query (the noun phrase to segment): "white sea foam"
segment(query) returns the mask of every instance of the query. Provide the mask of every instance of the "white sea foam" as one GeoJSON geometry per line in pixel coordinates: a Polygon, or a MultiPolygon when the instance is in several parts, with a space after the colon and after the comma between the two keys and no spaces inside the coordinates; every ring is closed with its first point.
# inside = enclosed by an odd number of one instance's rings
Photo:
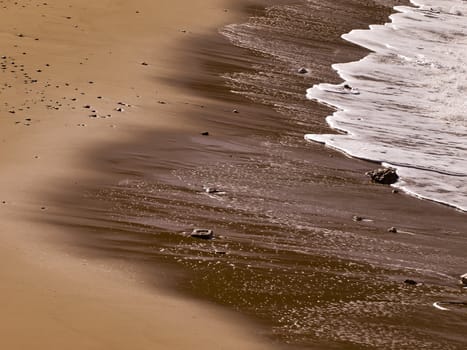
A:
{"type": "Polygon", "coordinates": [[[416,196],[444,203],[467,212],[467,0],[416,0],[413,7],[400,6],[395,8],[397,13],[391,16],[391,24],[370,26],[370,30],[355,30],[343,36],[346,40],[369,49],[373,52],[360,61],[333,65],[348,86],[323,84],[314,86],[307,91],[307,97],[335,107],[337,111],[326,119],[331,127],[346,132],[338,135],[321,135],[311,134],[304,136],[308,140],[321,142],[355,157],[379,162],[397,168],[401,179],[396,186],[416,196]],[[359,92],[352,94],[349,86],[359,92]]]}

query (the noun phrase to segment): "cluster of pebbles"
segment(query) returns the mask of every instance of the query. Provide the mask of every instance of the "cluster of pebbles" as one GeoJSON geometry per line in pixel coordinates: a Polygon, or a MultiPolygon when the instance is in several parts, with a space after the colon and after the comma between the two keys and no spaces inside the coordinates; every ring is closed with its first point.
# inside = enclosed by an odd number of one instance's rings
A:
{"type": "MultiPolygon", "coordinates": [[[[40,77],[53,68],[51,64],[47,63],[30,67],[20,60],[12,55],[0,55],[0,75],[2,82],[0,89],[0,98],[4,101],[0,106],[0,116],[11,117],[14,123],[26,126],[31,126],[33,122],[32,113],[36,113],[40,115],[46,114],[52,111],[65,111],[69,112],[83,110],[83,115],[92,118],[111,118],[113,113],[121,113],[133,106],[124,102],[113,102],[106,101],[102,104],[104,97],[100,95],[94,96],[88,96],[84,89],[67,82],[54,82],[50,79],[40,77]],[[79,105],[82,100],[98,102],[102,105],[106,105],[106,112],[98,112],[97,107],[90,103],[79,105]],[[18,101],[17,94],[25,95],[20,103],[12,104],[13,100],[18,101]]],[[[95,81],[88,81],[87,84],[94,85],[95,81]]],[[[77,126],[87,126],[83,122],[77,126]]],[[[28,54],[24,51],[23,55],[28,54]]]]}

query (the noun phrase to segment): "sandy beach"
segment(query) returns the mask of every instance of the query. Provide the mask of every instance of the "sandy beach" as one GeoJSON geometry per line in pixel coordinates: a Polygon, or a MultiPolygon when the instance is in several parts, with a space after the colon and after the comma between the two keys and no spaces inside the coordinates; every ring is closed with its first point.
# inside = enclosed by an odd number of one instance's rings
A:
{"type": "Polygon", "coordinates": [[[297,10],[298,1],[248,1],[233,4],[225,0],[103,1],[73,0],[45,2],[31,1],[1,1],[0,46],[0,166],[0,272],[3,313],[0,319],[0,343],[9,349],[188,349],[199,347],[206,349],[413,349],[462,349],[467,342],[461,328],[466,325],[465,312],[440,313],[431,305],[439,300],[462,301],[465,294],[459,289],[458,276],[465,271],[465,213],[371,183],[364,173],[380,165],[350,158],[322,145],[304,141],[303,134],[331,132],[324,119],[332,109],[305,99],[305,89],[319,82],[340,82],[330,64],[363,58],[368,52],[339,39],[344,32],[386,21],[392,6],[405,1],[310,1],[297,10]],[[213,241],[190,238],[191,229],[214,229],[213,241]],[[247,23],[243,26],[219,29],[230,23],[247,23]],[[310,73],[298,74],[299,67],[306,67],[310,73]]]}
{"type": "Polygon", "coordinates": [[[0,151],[0,238],[2,315],[0,319],[1,347],[7,349],[187,349],[201,346],[205,349],[259,349],[266,348],[244,321],[210,306],[155,292],[132,269],[106,261],[89,263],[84,255],[70,254],[60,244],[63,228],[47,224],[47,216],[56,209],[44,195],[44,189],[51,189],[50,193],[63,193],[80,185],[81,181],[95,175],[95,169],[86,167],[83,158],[85,151],[107,140],[124,140],[129,138],[134,130],[149,124],[162,129],[174,126],[170,118],[174,110],[162,111],[162,99],[185,100],[182,93],[154,80],[171,76],[174,58],[184,60],[175,47],[186,36],[212,31],[236,15],[229,11],[225,1],[72,1],[53,1],[0,1],[2,20],[0,27],[1,64],[0,151]]]}

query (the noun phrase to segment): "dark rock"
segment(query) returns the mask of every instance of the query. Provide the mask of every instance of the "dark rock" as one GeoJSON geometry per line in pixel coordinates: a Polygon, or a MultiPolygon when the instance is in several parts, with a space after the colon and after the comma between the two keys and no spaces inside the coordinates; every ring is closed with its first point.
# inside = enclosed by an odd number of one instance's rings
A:
{"type": "Polygon", "coordinates": [[[363,218],[359,216],[353,216],[353,221],[358,222],[363,221],[363,218]]]}
{"type": "Polygon", "coordinates": [[[124,112],[124,109],[120,107],[115,109],[115,110],[119,112],[124,112]]]}
{"type": "Polygon", "coordinates": [[[410,279],[406,279],[404,282],[405,284],[412,285],[416,285],[419,284],[415,281],[410,279]]]}
{"type": "Polygon", "coordinates": [[[232,112],[236,114],[237,114],[240,112],[236,109],[235,108],[232,112]]]}
{"type": "Polygon", "coordinates": [[[210,240],[214,238],[214,234],[212,230],[206,229],[195,229],[191,232],[190,237],[195,238],[207,240],[210,240]]]}
{"type": "Polygon", "coordinates": [[[366,175],[370,177],[373,182],[381,184],[388,184],[386,185],[394,184],[400,178],[397,174],[395,169],[391,168],[380,168],[375,170],[367,172],[366,175]]]}
{"type": "Polygon", "coordinates": [[[303,67],[299,69],[298,72],[300,74],[304,74],[308,73],[308,70],[305,68],[303,67]]]}
{"type": "Polygon", "coordinates": [[[201,135],[204,136],[209,136],[209,132],[205,131],[207,132],[202,132],[201,135]]]}
{"type": "Polygon", "coordinates": [[[146,66],[148,66],[148,63],[146,62],[142,62],[141,65],[146,66]]]}
{"type": "Polygon", "coordinates": [[[398,233],[398,232],[397,228],[393,227],[392,227],[387,230],[387,231],[391,233],[398,233]]]}

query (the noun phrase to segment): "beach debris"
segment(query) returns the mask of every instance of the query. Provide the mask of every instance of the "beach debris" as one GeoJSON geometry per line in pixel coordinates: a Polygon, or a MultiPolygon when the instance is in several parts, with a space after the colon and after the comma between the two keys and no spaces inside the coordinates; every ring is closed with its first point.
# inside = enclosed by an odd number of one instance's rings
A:
{"type": "Polygon", "coordinates": [[[306,68],[302,67],[297,71],[299,74],[304,74],[308,73],[308,70],[306,68]]]}
{"type": "Polygon", "coordinates": [[[416,285],[414,286],[418,285],[418,282],[415,281],[411,279],[407,279],[403,282],[408,285],[416,285]]]}
{"type": "Polygon", "coordinates": [[[353,221],[358,222],[363,221],[363,217],[359,216],[355,216],[357,215],[353,216],[353,221]]]}
{"type": "Polygon", "coordinates": [[[209,136],[209,132],[205,131],[206,132],[202,132],[201,135],[204,136],[209,136]]]}
{"type": "Polygon", "coordinates": [[[432,303],[434,307],[442,311],[449,311],[452,309],[449,309],[443,306],[444,305],[449,305],[458,308],[463,308],[467,306],[467,303],[465,302],[453,301],[444,301],[446,302],[439,301],[439,302],[432,303]]]}
{"type": "Polygon", "coordinates": [[[119,102],[116,104],[127,107],[131,107],[131,105],[127,103],[121,102],[119,102]]]}
{"type": "Polygon", "coordinates": [[[204,193],[205,192],[209,194],[225,194],[225,192],[217,189],[218,188],[203,186],[204,193]]]}
{"type": "Polygon", "coordinates": [[[213,194],[214,193],[218,193],[219,191],[215,188],[207,187],[203,187],[204,191],[207,193],[213,194]]]}
{"type": "Polygon", "coordinates": [[[214,234],[213,230],[207,229],[192,229],[194,230],[190,233],[190,237],[199,239],[210,240],[214,238],[214,234]]]}
{"type": "Polygon", "coordinates": [[[449,311],[449,309],[441,306],[440,303],[441,302],[437,302],[433,303],[433,306],[438,309],[442,311],[449,311]]]}
{"type": "Polygon", "coordinates": [[[398,232],[397,228],[393,227],[389,228],[387,231],[390,233],[398,233],[398,232]]]}
{"type": "Polygon", "coordinates": [[[372,181],[376,183],[390,185],[390,184],[394,184],[399,178],[399,177],[396,172],[396,169],[392,168],[380,168],[365,173],[365,175],[370,177],[372,181]]]}
{"type": "Polygon", "coordinates": [[[341,92],[348,94],[359,95],[360,93],[358,89],[353,87],[348,84],[344,84],[342,88],[341,92]]]}
{"type": "Polygon", "coordinates": [[[460,283],[464,285],[465,286],[467,286],[467,273],[465,274],[460,276],[460,283]]]}

